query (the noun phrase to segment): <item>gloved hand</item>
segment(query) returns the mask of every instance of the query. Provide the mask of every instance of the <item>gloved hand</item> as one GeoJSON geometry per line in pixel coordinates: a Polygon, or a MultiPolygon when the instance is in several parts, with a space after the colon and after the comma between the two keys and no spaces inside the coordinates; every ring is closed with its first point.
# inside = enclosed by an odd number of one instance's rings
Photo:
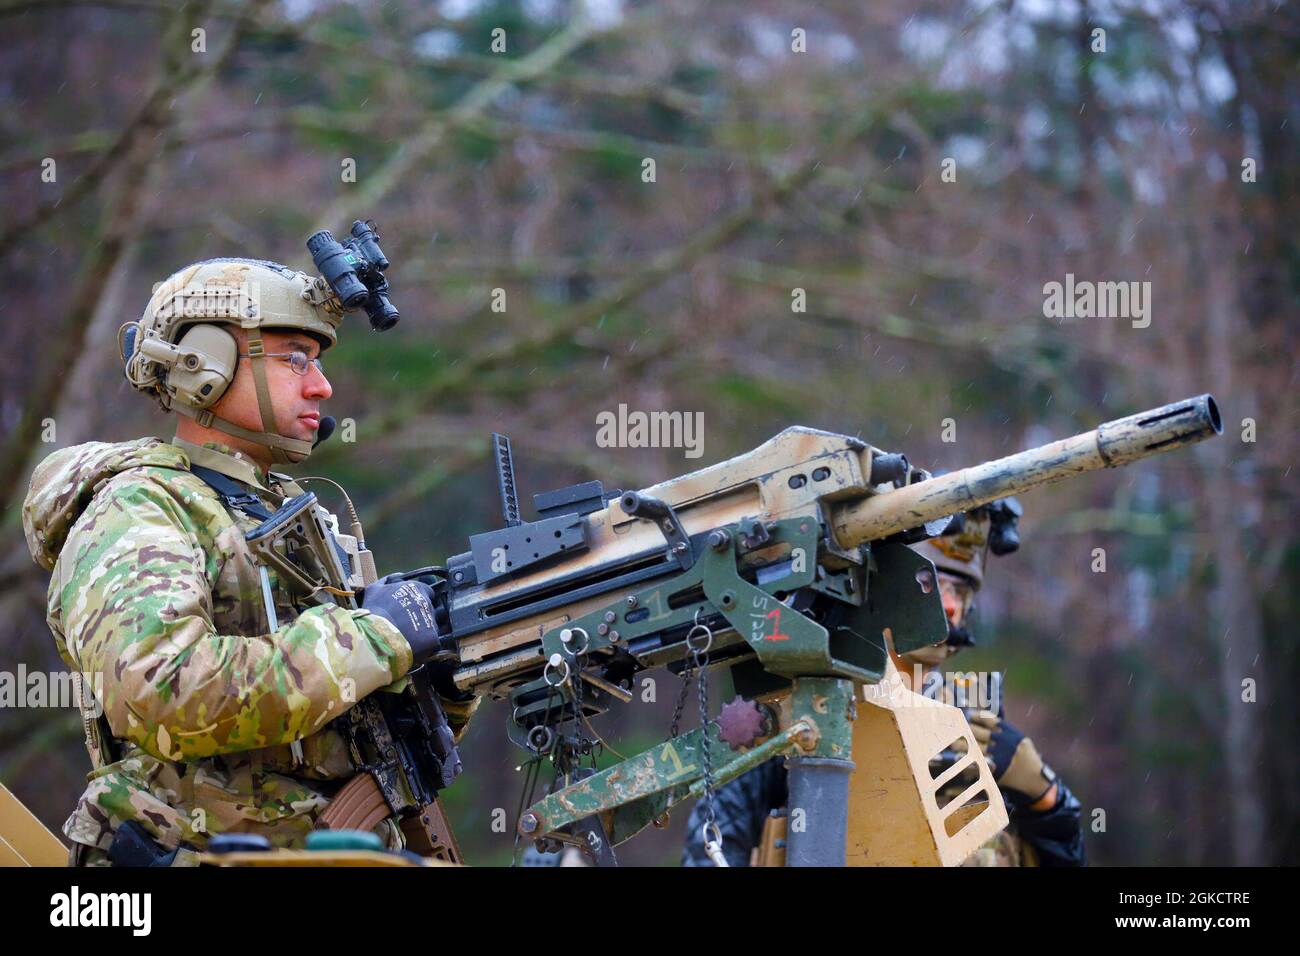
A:
{"type": "Polygon", "coordinates": [[[413,650],[413,666],[418,666],[430,660],[439,650],[439,636],[433,604],[433,589],[419,581],[402,581],[398,575],[389,575],[377,582],[366,586],[362,589],[359,600],[361,607],[388,620],[401,632],[413,650]]]}
{"type": "Polygon", "coordinates": [[[1056,775],[1043,761],[1031,739],[1013,725],[987,710],[978,710],[970,713],[968,718],[973,734],[989,764],[996,781],[1001,788],[1023,795],[1031,804],[1046,795],[1056,780],[1056,775]]]}

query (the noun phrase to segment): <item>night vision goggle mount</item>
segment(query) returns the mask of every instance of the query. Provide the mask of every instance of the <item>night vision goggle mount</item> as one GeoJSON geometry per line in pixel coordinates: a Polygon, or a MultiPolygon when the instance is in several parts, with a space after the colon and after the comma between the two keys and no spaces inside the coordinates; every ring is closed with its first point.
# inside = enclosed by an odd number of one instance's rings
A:
{"type": "Polygon", "coordinates": [[[346,309],[364,308],[374,331],[387,331],[399,321],[400,313],[388,297],[388,282],[383,274],[391,264],[379,246],[375,222],[371,220],[357,220],[351,225],[351,237],[340,243],[328,230],[318,231],[308,238],[306,244],[317,269],[346,309]]]}
{"type": "MultiPolygon", "coordinates": [[[[1023,507],[1015,496],[1008,496],[972,510],[972,513],[985,512],[990,520],[988,539],[989,549],[994,555],[1002,556],[1016,552],[1020,547],[1019,521],[1023,514],[1023,507]]],[[[961,534],[967,525],[966,512],[959,512],[952,518],[942,534],[947,535],[961,534]]]]}

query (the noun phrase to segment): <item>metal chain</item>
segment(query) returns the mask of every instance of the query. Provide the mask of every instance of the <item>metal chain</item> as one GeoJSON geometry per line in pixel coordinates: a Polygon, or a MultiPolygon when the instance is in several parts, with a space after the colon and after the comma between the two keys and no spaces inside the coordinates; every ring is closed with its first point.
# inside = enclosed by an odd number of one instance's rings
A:
{"type": "Polygon", "coordinates": [[[707,854],[716,865],[727,865],[721,849],[722,840],[720,830],[716,823],[715,794],[710,742],[707,668],[713,635],[707,625],[701,624],[697,622],[687,637],[687,645],[691,653],[692,666],[697,679],[700,723],[702,734],[700,755],[704,784],[704,821],[701,832],[707,854]],[[699,644],[693,644],[691,638],[702,631],[703,641],[699,644]]]}
{"type": "Polygon", "coordinates": [[[679,725],[683,713],[688,691],[692,677],[692,672],[688,669],[683,669],[682,680],[670,728],[670,738],[675,739],[680,735],[679,725]]]}
{"type": "MultiPolygon", "coordinates": [[[[683,667],[681,677],[682,682],[679,691],[670,728],[670,739],[676,739],[680,733],[679,727],[691,681],[696,672],[691,664],[683,667]]],[[[694,661],[693,649],[690,644],[690,635],[695,633],[694,628],[688,633],[687,644],[688,650],[692,651],[692,661],[694,661]]],[[[694,625],[699,626],[699,611],[697,609],[694,625]]],[[[711,644],[711,632],[709,632],[709,641],[711,644]]]]}
{"type": "Polygon", "coordinates": [[[581,717],[583,713],[583,682],[581,678],[582,664],[582,655],[574,655],[573,669],[570,680],[570,700],[574,710],[574,729],[580,740],[583,739],[580,727],[581,717]]]}
{"type": "Polygon", "coordinates": [[[697,678],[700,725],[704,733],[701,748],[701,755],[704,783],[705,816],[706,826],[715,823],[714,793],[711,754],[708,737],[709,719],[708,696],[708,680],[704,669],[708,662],[708,652],[707,647],[703,651],[693,650],[692,656],[697,678]]]}
{"type": "Polygon", "coordinates": [[[583,704],[582,658],[586,655],[580,654],[574,656],[574,672],[571,680],[574,711],[574,729],[579,742],[578,758],[575,762],[575,766],[580,765],[583,748],[587,750],[591,768],[596,769],[598,765],[597,760],[596,747],[603,742],[585,715],[583,704]]]}

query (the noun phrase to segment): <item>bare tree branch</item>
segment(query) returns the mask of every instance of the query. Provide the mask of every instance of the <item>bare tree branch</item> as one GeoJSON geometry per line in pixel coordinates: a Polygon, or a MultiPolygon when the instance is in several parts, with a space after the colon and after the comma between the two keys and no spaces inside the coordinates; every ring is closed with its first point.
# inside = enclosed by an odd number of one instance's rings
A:
{"type": "MultiPolygon", "coordinates": [[[[248,19],[236,24],[223,46],[213,56],[201,58],[197,65],[185,63],[178,55],[165,56],[159,82],[121,140],[121,148],[112,152],[121,157],[123,165],[116,192],[108,201],[100,233],[74,285],[66,321],[52,341],[45,365],[27,394],[23,416],[0,453],[0,493],[5,527],[17,521],[14,499],[29,471],[27,467],[45,419],[56,407],[66,371],[76,363],[97,305],[134,232],[141,200],[159,156],[155,141],[174,121],[173,105],[179,97],[219,71],[237,47],[248,19]]],[[[184,9],[174,16],[168,27],[175,50],[186,37],[193,12],[184,9]]],[[[250,20],[269,0],[254,0],[245,10],[250,20]]]]}
{"type": "Polygon", "coordinates": [[[218,72],[233,52],[243,32],[269,0],[255,0],[242,9],[245,18],[237,22],[225,45],[212,56],[194,57],[184,60],[177,51],[188,48],[188,32],[179,28],[200,20],[206,13],[212,0],[203,0],[192,9],[181,6],[168,24],[169,39],[164,46],[163,73],[144,102],[104,152],[57,197],[41,202],[31,215],[10,225],[0,233],[0,257],[4,256],[34,229],[48,224],[53,217],[69,209],[92,192],[122,164],[126,164],[128,155],[142,139],[155,136],[172,121],[169,115],[176,98],[218,72]]]}
{"type": "MultiPolygon", "coordinates": [[[[642,271],[625,279],[612,289],[578,308],[562,320],[521,335],[498,348],[462,361],[400,406],[369,421],[367,428],[372,436],[390,433],[411,415],[470,385],[475,377],[489,369],[501,366],[571,336],[606,313],[625,306],[701,257],[731,241],[772,207],[780,205],[816,178],[824,167],[821,159],[811,155],[786,174],[775,177],[755,197],[681,245],[658,253],[642,271]]],[[[825,150],[826,154],[862,135],[876,121],[877,111],[868,111],[855,122],[847,122],[825,150]]]]}
{"type": "Polygon", "coordinates": [[[376,171],[366,176],[353,195],[344,195],[327,207],[317,219],[317,228],[336,228],[338,224],[378,204],[418,167],[429,159],[440,145],[449,127],[459,125],[480,114],[508,89],[519,83],[546,72],[602,31],[590,19],[580,16],[567,27],[523,58],[503,62],[493,74],[477,84],[456,104],[444,113],[435,114],[412,136],[406,139],[395,153],[376,171]]]}

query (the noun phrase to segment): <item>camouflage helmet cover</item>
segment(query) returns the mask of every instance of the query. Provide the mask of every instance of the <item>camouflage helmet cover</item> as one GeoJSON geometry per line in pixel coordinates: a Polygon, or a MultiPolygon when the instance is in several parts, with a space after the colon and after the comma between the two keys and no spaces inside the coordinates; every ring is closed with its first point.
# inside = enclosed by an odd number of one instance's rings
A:
{"type": "Polygon", "coordinates": [[[337,328],[343,316],[343,308],[324,280],[270,261],[244,258],[218,258],[190,264],[156,285],[140,321],[141,334],[155,334],[171,344],[179,341],[187,327],[200,322],[246,326],[254,321],[262,328],[296,328],[315,334],[321,341],[323,350],[337,343],[337,328]]]}
{"type": "Polygon", "coordinates": [[[999,555],[1014,552],[1018,547],[1016,525],[1022,512],[1019,502],[1012,496],[956,515],[942,535],[912,545],[913,549],[931,560],[938,570],[962,576],[970,580],[976,590],[982,585],[984,565],[989,550],[999,555]]]}

